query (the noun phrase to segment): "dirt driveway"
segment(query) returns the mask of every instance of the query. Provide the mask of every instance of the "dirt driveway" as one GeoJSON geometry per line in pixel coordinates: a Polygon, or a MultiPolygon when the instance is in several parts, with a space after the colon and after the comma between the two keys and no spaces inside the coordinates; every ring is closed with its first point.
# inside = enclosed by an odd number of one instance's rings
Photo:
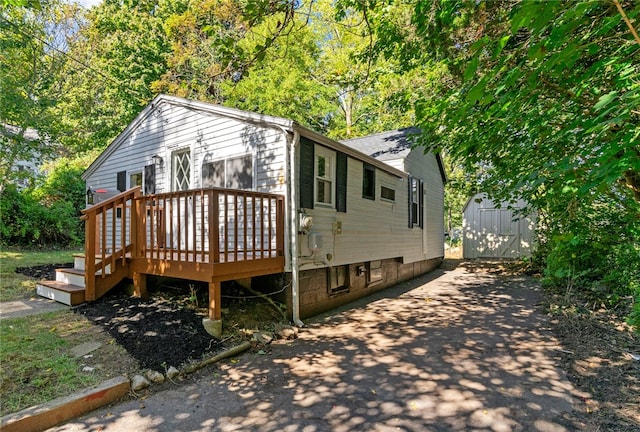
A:
{"type": "Polygon", "coordinates": [[[546,317],[536,310],[542,295],[538,283],[525,276],[498,276],[460,268],[450,271],[438,271],[395,287],[328,317],[319,317],[309,323],[295,342],[272,344],[266,353],[253,352],[201,371],[146,398],[128,401],[100,410],[51,431],[247,431],[521,431],[559,431],[579,429],[575,414],[583,409],[580,401],[589,395],[579,393],[556,366],[561,348],[550,332],[546,317]]]}

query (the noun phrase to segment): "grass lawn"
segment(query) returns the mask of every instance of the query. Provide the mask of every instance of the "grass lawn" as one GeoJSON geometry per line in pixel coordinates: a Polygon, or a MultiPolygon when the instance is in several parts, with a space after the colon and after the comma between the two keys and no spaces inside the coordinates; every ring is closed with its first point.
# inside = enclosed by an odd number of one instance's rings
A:
{"type": "Polygon", "coordinates": [[[36,281],[26,276],[14,272],[17,267],[28,267],[49,264],[60,264],[73,262],[73,254],[84,252],[80,250],[48,251],[22,251],[15,249],[0,250],[0,301],[8,301],[21,299],[34,295],[36,281]]]}
{"type": "Polygon", "coordinates": [[[81,359],[74,358],[69,350],[85,339],[83,335],[89,336],[89,340],[93,339],[91,325],[87,320],[68,311],[62,311],[26,317],[2,320],[0,324],[0,392],[2,396],[2,415],[13,413],[25,408],[63,396],[98,383],[102,378],[97,374],[82,372],[81,359]]]}
{"type": "MultiPolygon", "coordinates": [[[[83,316],[69,309],[60,311],[20,318],[4,319],[0,320],[0,394],[2,398],[0,405],[0,415],[4,416],[34,405],[76,392],[115,376],[126,375],[137,369],[138,365],[102,328],[92,324],[83,316]],[[72,348],[86,342],[99,342],[102,346],[87,358],[77,358],[72,355],[72,348]]],[[[28,267],[47,264],[57,264],[73,262],[73,254],[80,251],[33,251],[1,250],[0,255],[0,301],[6,301],[22,299],[35,295],[35,280],[15,273],[16,267],[28,267]]]]}

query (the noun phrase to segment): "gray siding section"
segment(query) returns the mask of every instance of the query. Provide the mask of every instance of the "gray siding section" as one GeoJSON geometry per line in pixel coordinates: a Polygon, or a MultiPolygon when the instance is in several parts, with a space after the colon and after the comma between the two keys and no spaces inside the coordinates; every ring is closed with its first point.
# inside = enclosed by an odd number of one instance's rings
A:
{"type": "Polygon", "coordinates": [[[132,132],[122,140],[110,156],[87,179],[86,184],[94,189],[103,188],[116,192],[116,172],[127,170],[127,187],[131,187],[130,182],[130,175],[142,171],[144,166],[153,163],[152,156],[157,155],[162,157],[162,165],[156,165],[156,193],[171,192],[172,170],[172,155],[177,151],[188,150],[191,156],[190,189],[201,188],[202,163],[248,154],[254,155],[254,189],[262,192],[285,193],[285,145],[283,133],[276,128],[262,127],[221,116],[199,112],[168,103],[160,103],[132,132]]]}
{"type": "Polygon", "coordinates": [[[313,217],[313,227],[309,232],[321,236],[322,247],[314,253],[309,247],[309,235],[299,235],[299,246],[301,253],[305,258],[301,259],[302,269],[307,269],[394,258],[401,258],[404,264],[444,256],[443,241],[443,184],[435,157],[430,154],[425,155],[420,151],[415,151],[406,159],[394,161],[386,161],[391,165],[422,179],[425,185],[424,210],[425,229],[408,227],[408,177],[400,178],[376,169],[376,196],[374,201],[362,197],[363,161],[349,157],[347,163],[347,213],[341,213],[333,209],[318,207],[306,210],[307,214],[313,217]],[[380,190],[382,185],[395,191],[395,202],[390,202],[380,198],[380,190]],[[334,223],[341,223],[341,233],[334,233],[334,223]]]}

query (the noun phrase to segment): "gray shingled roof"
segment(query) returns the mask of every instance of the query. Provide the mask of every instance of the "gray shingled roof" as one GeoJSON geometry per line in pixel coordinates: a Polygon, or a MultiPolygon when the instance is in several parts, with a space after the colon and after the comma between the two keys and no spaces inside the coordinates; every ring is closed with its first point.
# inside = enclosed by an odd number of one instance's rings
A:
{"type": "Polygon", "coordinates": [[[416,127],[410,127],[402,129],[380,133],[363,137],[341,141],[344,144],[381,161],[386,161],[406,157],[410,151],[416,135],[420,133],[420,129],[416,127]]]}

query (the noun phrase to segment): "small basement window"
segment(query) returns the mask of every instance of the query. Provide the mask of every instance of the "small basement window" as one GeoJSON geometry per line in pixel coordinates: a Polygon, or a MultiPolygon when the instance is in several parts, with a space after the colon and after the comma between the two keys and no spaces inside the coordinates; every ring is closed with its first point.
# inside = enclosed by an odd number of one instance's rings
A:
{"type": "Polygon", "coordinates": [[[330,296],[333,295],[349,292],[348,277],[348,266],[336,266],[327,268],[328,282],[328,292],[330,296]]]}
{"type": "Polygon", "coordinates": [[[389,187],[383,186],[381,186],[381,199],[384,200],[388,201],[395,202],[395,189],[389,187]]]}
{"type": "Polygon", "coordinates": [[[370,285],[379,282],[383,280],[382,263],[379,259],[376,261],[372,261],[368,263],[367,284],[370,285]]]}

